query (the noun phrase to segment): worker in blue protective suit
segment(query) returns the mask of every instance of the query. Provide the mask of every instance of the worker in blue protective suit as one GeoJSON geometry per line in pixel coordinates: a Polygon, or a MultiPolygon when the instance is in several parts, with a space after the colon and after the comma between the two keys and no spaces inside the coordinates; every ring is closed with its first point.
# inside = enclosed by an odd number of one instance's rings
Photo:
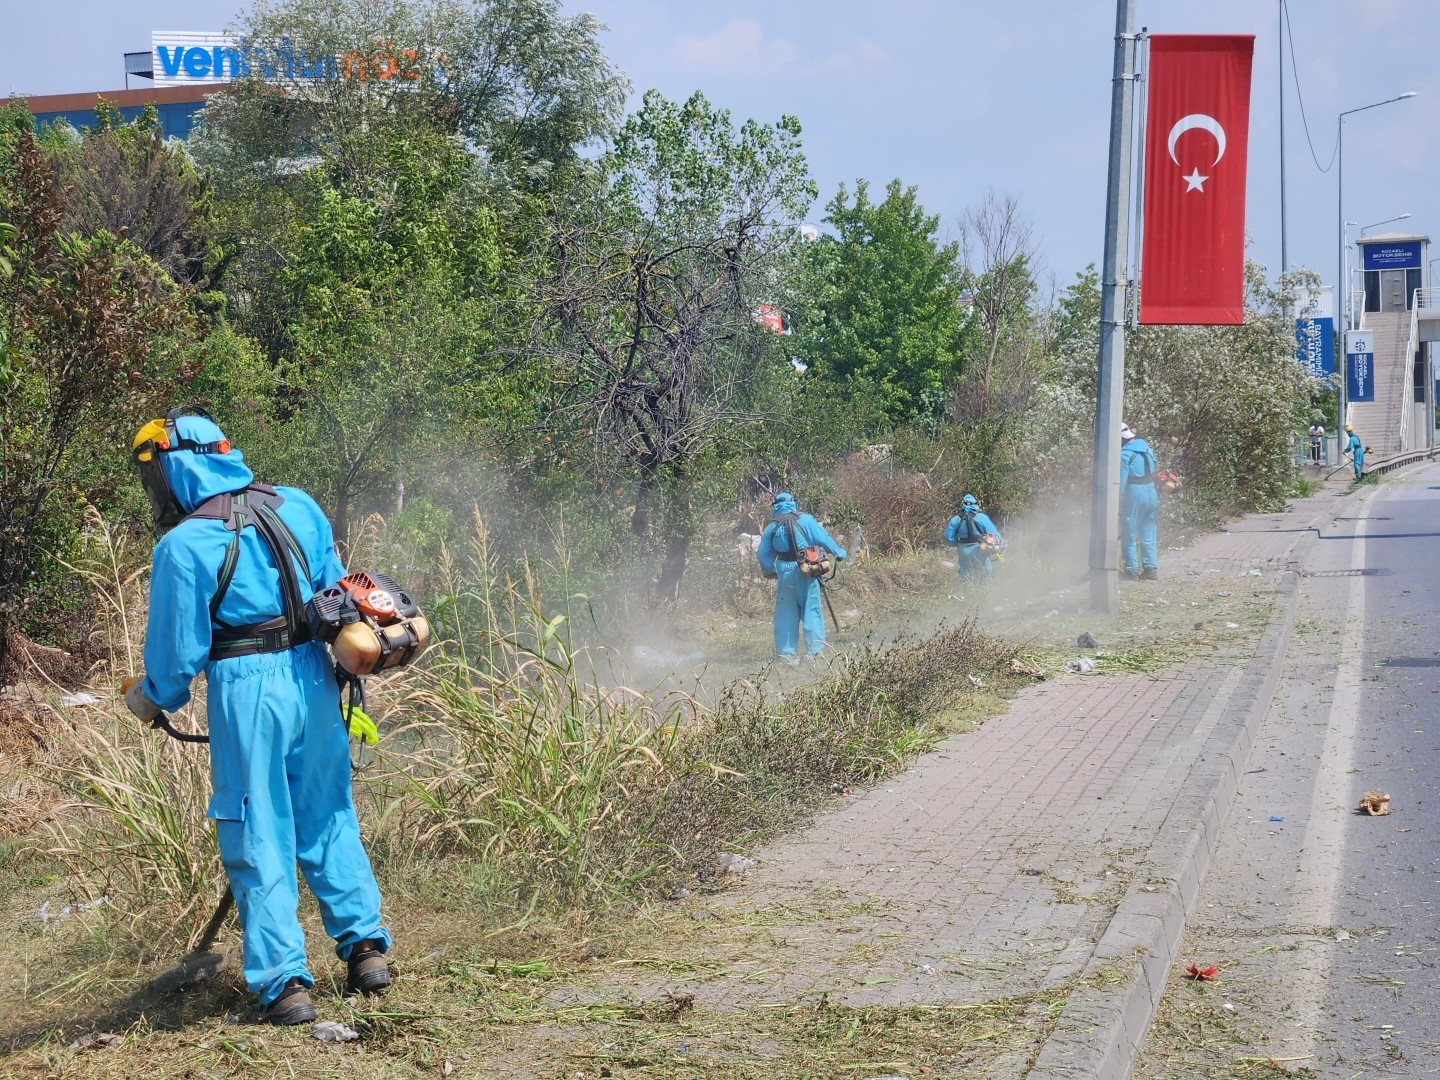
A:
{"type": "Polygon", "coordinates": [[[1347,440],[1344,452],[1352,457],[1355,481],[1360,481],[1363,477],[1363,470],[1365,449],[1361,441],[1354,431],[1353,426],[1346,424],[1345,429],[1347,440]]]}
{"type": "Polygon", "coordinates": [[[944,534],[945,543],[957,547],[958,572],[962,580],[972,581],[984,579],[993,573],[991,554],[1004,549],[1005,541],[992,520],[982,512],[975,496],[967,493],[962,500],[960,513],[950,519],[944,534]],[[993,541],[987,541],[987,537],[994,537],[993,541]]]}
{"type": "Polygon", "coordinates": [[[1123,564],[1121,576],[1124,580],[1154,580],[1158,578],[1158,544],[1157,531],[1159,499],[1155,481],[1157,466],[1154,455],[1147,443],[1126,424],[1121,424],[1121,545],[1123,564]]]}
{"type": "Polygon", "coordinates": [[[187,406],[144,426],[136,437],[133,452],[157,525],[167,529],[154,550],[143,676],[126,687],[126,704],[143,722],[186,705],[194,676],[205,671],[213,793],[208,808],[243,930],[243,971],[249,989],[259,995],[265,1022],[296,1025],[316,1017],[308,992],[314,985],[297,916],[297,860],[319,905],[325,928],[348,967],[349,990],[375,993],[391,983],[385,959],[392,940],[381,920],[379,891],[362,843],[352,797],[349,748],[336,679],[325,644],[311,639],[302,607],[313,593],[344,576],[328,520],[313,500],[300,489],[258,486],[244,460],[205,411],[187,406]]]}
{"type": "Polygon", "coordinates": [[[772,521],[763,530],[756,556],[765,576],[777,581],[774,615],[775,652],[786,662],[796,662],[800,628],[803,623],[805,645],[810,656],[817,656],[824,647],[825,639],[820,580],[803,572],[801,564],[805,549],[818,548],[838,560],[845,560],[846,554],[812,515],[798,512],[796,500],[788,493],[780,493],[772,503],[772,521]]]}

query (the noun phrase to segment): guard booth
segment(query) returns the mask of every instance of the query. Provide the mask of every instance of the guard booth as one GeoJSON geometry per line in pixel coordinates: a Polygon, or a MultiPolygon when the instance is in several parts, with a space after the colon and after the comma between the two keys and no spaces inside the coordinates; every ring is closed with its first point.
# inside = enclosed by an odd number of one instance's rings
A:
{"type": "Polygon", "coordinates": [[[1406,312],[1414,306],[1415,292],[1425,286],[1424,276],[1428,254],[1428,237],[1396,233],[1359,238],[1360,272],[1362,277],[1363,311],[1369,313],[1406,312]]]}
{"type": "Polygon", "coordinates": [[[1435,446],[1435,381],[1430,360],[1431,341],[1440,340],[1440,297],[1432,297],[1428,277],[1429,237],[1415,234],[1389,233],[1357,239],[1359,286],[1350,298],[1358,329],[1374,329],[1376,401],[1368,405],[1357,405],[1356,428],[1367,442],[1376,441],[1377,456],[1435,446]]]}

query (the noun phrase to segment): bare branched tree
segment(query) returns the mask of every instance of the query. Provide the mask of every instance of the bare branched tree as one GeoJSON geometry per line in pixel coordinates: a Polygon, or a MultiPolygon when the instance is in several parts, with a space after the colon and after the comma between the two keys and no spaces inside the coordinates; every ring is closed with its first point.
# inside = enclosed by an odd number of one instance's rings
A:
{"type": "Polygon", "coordinates": [[[999,409],[1011,415],[1023,410],[1040,378],[1046,353],[1042,322],[1034,317],[1036,247],[1031,226],[1021,215],[1015,197],[998,198],[992,190],[981,203],[963,212],[959,224],[959,243],[973,315],[981,331],[976,351],[971,354],[952,410],[965,419],[980,420],[999,409]]]}
{"type": "Polygon", "coordinates": [[[766,378],[767,332],[756,320],[759,307],[779,301],[782,271],[799,237],[794,225],[814,195],[798,145],[798,125],[789,118],[770,126],[747,122],[737,133],[724,110],[713,110],[700,94],[679,105],[651,92],[603,163],[597,191],[554,216],[539,286],[542,303],[534,337],[553,383],[555,403],[548,422],[566,436],[590,440],[598,477],[628,472],[636,482],[632,529],[646,551],[663,552],[656,588],[663,597],[677,596],[696,522],[689,496],[692,464],[726,430],[757,419],[758,390],[766,378]]]}

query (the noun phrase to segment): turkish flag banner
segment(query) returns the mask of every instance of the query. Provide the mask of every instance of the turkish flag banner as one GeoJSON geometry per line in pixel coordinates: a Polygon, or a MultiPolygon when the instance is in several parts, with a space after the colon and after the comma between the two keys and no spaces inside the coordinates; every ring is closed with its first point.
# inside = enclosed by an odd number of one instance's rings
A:
{"type": "Polygon", "coordinates": [[[1246,176],[1250,88],[1254,39],[1252,35],[1151,35],[1147,93],[1139,322],[1144,324],[1235,325],[1243,322],[1243,294],[1246,176]]]}

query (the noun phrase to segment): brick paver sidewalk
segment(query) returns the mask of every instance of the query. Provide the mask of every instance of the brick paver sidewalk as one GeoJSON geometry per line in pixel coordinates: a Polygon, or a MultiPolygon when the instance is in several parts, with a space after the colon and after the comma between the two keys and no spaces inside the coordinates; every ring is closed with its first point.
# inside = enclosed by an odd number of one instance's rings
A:
{"type": "MultiPolygon", "coordinates": [[[[1063,677],[1028,689],[978,731],[950,738],[904,773],[824,815],[801,833],[758,853],[759,867],[710,905],[729,919],[762,923],[769,928],[762,950],[752,940],[728,953],[717,944],[707,974],[665,982],[721,1009],[794,1001],[807,993],[827,992],[833,1000],[855,1005],[967,1004],[1060,984],[1084,969],[1119,900],[1140,868],[1218,720],[1253,696],[1254,636],[1153,675],[1115,674],[1063,677]]],[[[1255,568],[1271,582],[1313,517],[1345,490],[1336,486],[1299,502],[1286,513],[1248,517],[1165,558],[1165,580],[1125,587],[1124,604],[1135,605],[1238,589],[1232,580],[1255,568]]]]}

